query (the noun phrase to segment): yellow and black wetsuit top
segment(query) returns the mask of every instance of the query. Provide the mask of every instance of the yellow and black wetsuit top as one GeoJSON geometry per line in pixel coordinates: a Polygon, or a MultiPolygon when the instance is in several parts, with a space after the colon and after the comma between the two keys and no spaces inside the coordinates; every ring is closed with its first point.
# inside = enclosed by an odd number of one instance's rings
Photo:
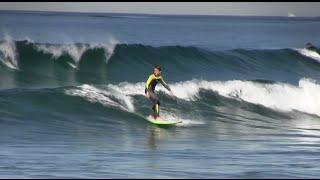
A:
{"type": "Polygon", "coordinates": [[[149,90],[153,91],[154,93],[155,87],[159,81],[167,90],[171,91],[169,90],[171,90],[169,86],[165,83],[162,77],[163,76],[156,76],[153,74],[151,74],[148,79],[145,86],[145,92],[149,90]]]}

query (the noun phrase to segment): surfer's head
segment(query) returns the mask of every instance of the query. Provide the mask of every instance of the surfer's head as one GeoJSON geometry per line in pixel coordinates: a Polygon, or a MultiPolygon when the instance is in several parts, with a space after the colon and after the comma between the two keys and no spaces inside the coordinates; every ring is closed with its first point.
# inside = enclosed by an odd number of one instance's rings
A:
{"type": "Polygon", "coordinates": [[[161,75],[161,67],[159,65],[155,65],[157,66],[154,66],[154,68],[153,72],[155,76],[157,76],[161,75]]]}
{"type": "Polygon", "coordinates": [[[312,48],[314,47],[312,43],[311,42],[307,42],[309,43],[306,43],[306,47],[307,49],[312,48]]]}

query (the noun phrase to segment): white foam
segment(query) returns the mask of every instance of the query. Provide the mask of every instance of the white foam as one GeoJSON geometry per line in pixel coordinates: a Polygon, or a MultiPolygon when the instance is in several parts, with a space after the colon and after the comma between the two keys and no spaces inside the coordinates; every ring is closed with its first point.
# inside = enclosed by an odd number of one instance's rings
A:
{"type": "MultiPolygon", "coordinates": [[[[71,67],[77,69],[82,56],[87,50],[91,49],[102,48],[104,51],[106,62],[107,63],[112,56],[116,47],[119,42],[112,37],[105,43],[88,43],[90,44],[81,43],[75,44],[77,43],[59,44],[35,44],[37,50],[47,54],[51,54],[54,59],[58,59],[60,57],[65,54],[69,55],[74,61],[74,63],[68,63],[71,67]]],[[[10,68],[14,69],[18,69],[17,52],[15,42],[8,34],[4,34],[4,39],[0,45],[0,61],[5,65],[10,68]]],[[[28,44],[29,43],[34,43],[34,41],[27,36],[22,40],[26,40],[28,44]]]]}
{"type": "MultiPolygon", "coordinates": [[[[107,64],[113,53],[116,46],[119,42],[113,38],[111,38],[109,42],[105,43],[97,43],[83,44],[85,43],[78,44],[74,43],[66,44],[56,44],[58,45],[52,44],[39,44],[35,46],[38,50],[48,54],[52,54],[53,58],[57,59],[63,55],[66,54],[70,55],[73,60],[75,61],[76,65],[76,67],[79,63],[84,52],[85,52],[90,49],[100,48],[104,49],[106,62],[107,64]]],[[[70,66],[73,67],[75,66],[70,66]]]]}
{"type": "Polygon", "coordinates": [[[177,117],[178,118],[174,120],[176,120],[179,119],[177,120],[181,119],[182,121],[182,122],[177,124],[177,126],[186,127],[195,126],[204,125],[205,123],[204,121],[200,120],[197,118],[198,120],[187,119],[183,118],[177,117]]]}
{"type": "Polygon", "coordinates": [[[235,80],[231,81],[213,81],[195,80],[177,83],[172,85],[171,86],[177,97],[180,98],[191,101],[197,99],[200,88],[216,92],[221,95],[226,97],[261,105],[270,108],[281,111],[291,111],[296,110],[312,114],[320,115],[320,85],[316,83],[316,81],[309,79],[301,79],[298,86],[294,86],[289,84],[282,83],[270,84],[263,84],[255,82],[235,80]]]}
{"type": "Polygon", "coordinates": [[[66,63],[70,65],[68,66],[70,66],[75,69],[78,69],[77,65],[73,63],[69,62],[66,63]]]}
{"type": "Polygon", "coordinates": [[[123,93],[123,92],[118,90],[118,89],[113,88],[112,86],[108,86],[109,91],[111,92],[113,96],[114,96],[121,101],[122,101],[123,105],[124,103],[126,107],[130,112],[134,112],[134,106],[132,102],[132,97],[123,93]]]}
{"type": "MultiPolygon", "coordinates": [[[[108,87],[102,88],[97,88],[93,86],[85,84],[86,85],[82,85],[75,89],[70,89],[65,91],[66,95],[77,96],[82,97],[90,102],[95,103],[99,103],[105,106],[110,106],[117,107],[123,110],[130,112],[135,112],[135,109],[132,98],[132,95],[144,95],[144,83],[138,83],[134,84],[123,82],[117,85],[110,84],[106,86],[108,87]],[[117,98],[118,102],[115,101],[110,98],[111,96],[117,98]]],[[[161,109],[161,117],[167,120],[171,121],[182,120],[182,123],[177,124],[180,126],[191,126],[204,124],[204,122],[200,120],[187,119],[183,117],[168,111],[161,109]]],[[[197,119],[199,118],[194,118],[197,119]]]]}
{"type": "Polygon", "coordinates": [[[111,106],[118,107],[122,109],[130,112],[134,112],[134,108],[131,97],[126,96],[122,94],[116,93],[118,92],[113,92],[107,89],[99,89],[95,87],[90,85],[85,84],[80,86],[76,89],[70,89],[65,91],[66,95],[76,96],[80,96],[93,103],[99,103],[105,106],[111,106]],[[115,97],[118,101],[119,99],[120,103],[113,100],[109,97],[115,97]]]}
{"type": "MultiPolygon", "coordinates": [[[[197,79],[169,84],[176,97],[188,101],[194,101],[198,99],[200,89],[210,90],[219,94],[225,97],[260,105],[279,111],[291,111],[296,110],[307,113],[318,115],[320,116],[320,85],[314,80],[305,78],[300,80],[298,86],[294,86],[290,84],[282,83],[268,84],[264,84],[256,82],[236,80],[228,81],[213,81],[197,80],[197,79]]],[[[144,87],[145,83],[142,82],[136,83],[123,82],[117,85],[107,85],[126,95],[144,95],[144,87]]],[[[166,89],[160,85],[155,89],[167,93],[169,92],[166,89]]]]}
{"type": "Polygon", "coordinates": [[[41,45],[36,45],[36,47],[38,50],[48,54],[50,54],[55,58],[57,59],[58,58],[64,54],[67,54],[71,56],[76,63],[78,63],[79,62],[82,55],[88,48],[86,45],[67,44],[55,45],[49,44],[51,45],[39,44],[41,45]]]}
{"type": "Polygon", "coordinates": [[[90,47],[91,49],[96,48],[103,48],[105,52],[105,56],[106,62],[107,64],[109,60],[112,56],[114,52],[114,48],[115,49],[117,44],[119,44],[119,41],[115,40],[117,39],[111,38],[108,43],[100,43],[96,44],[90,43],[90,47]]]}
{"type": "Polygon", "coordinates": [[[8,34],[4,34],[4,40],[0,45],[0,60],[3,64],[12,69],[18,69],[18,63],[16,58],[17,58],[15,42],[12,39],[8,34]]]}
{"type": "Polygon", "coordinates": [[[301,54],[308,57],[313,59],[319,62],[320,62],[320,54],[314,51],[306,49],[307,48],[302,48],[304,49],[294,49],[297,51],[301,54]]]}
{"type": "MultiPolygon", "coordinates": [[[[236,80],[226,81],[209,81],[193,79],[193,80],[174,83],[169,85],[177,98],[188,101],[195,101],[200,98],[199,93],[200,89],[204,89],[218,93],[220,95],[225,97],[260,105],[279,111],[283,111],[288,112],[296,110],[302,112],[313,114],[320,116],[320,85],[314,80],[305,78],[300,80],[298,86],[284,83],[264,84],[256,82],[236,80]]],[[[135,106],[134,108],[132,97],[134,95],[144,95],[144,82],[133,83],[123,82],[116,85],[110,84],[102,89],[87,85],[83,85],[76,89],[67,90],[66,93],[70,95],[80,96],[92,102],[97,102],[107,106],[114,106],[130,112],[134,112],[135,106]],[[112,100],[110,97],[115,97],[117,101],[112,100]]],[[[183,122],[178,125],[182,126],[191,126],[205,124],[199,117],[188,117],[186,118],[176,113],[170,112],[162,108],[161,111],[161,116],[168,120],[174,120],[181,119],[183,122]]],[[[168,93],[166,89],[160,85],[158,85],[156,90],[168,93]]]]}
{"type": "Polygon", "coordinates": [[[113,89],[123,93],[127,95],[144,95],[145,83],[141,82],[137,83],[135,83],[122,82],[117,85],[110,84],[107,86],[113,89]]]}

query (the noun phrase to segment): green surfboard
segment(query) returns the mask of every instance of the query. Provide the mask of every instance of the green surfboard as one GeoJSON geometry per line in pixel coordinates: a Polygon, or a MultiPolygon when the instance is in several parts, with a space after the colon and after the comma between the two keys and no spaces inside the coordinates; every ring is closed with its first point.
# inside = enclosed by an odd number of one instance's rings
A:
{"type": "Polygon", "coordinates": [[[153,119],[155,118],[148,116],[150,117],[146,117],[147,120],[152,123],[158,125],[174,125],[178,123],[180,123],[183,121],[179,120],[175,121],[160,119],[153,119]]]}

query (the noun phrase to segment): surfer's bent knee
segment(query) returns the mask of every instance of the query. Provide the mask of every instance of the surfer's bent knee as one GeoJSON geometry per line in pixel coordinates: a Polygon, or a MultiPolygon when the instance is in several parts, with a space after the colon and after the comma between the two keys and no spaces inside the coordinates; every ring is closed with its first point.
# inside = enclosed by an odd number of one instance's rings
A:
{"type": "Polygon", "coordinates": [[[155,93],[150,90],[145,90],[146,96],[155,104],[161,105],[160,104],[159,98],[154,94],[155,93]]]}

